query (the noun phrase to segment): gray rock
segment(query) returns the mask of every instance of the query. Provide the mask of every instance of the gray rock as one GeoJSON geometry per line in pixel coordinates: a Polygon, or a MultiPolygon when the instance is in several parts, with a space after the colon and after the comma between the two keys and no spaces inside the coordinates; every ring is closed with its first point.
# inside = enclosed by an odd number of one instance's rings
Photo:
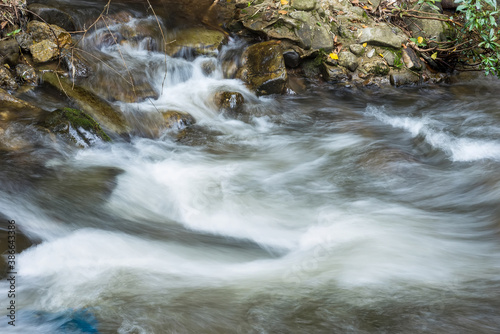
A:
{"type": "Polygon", "coordinates": [[[365,49],[362,45],[358,44],[351,44],[349,47],[349,49],[354,55],[359,56],[363,55],[365,51],[365,49]]]}
{"type": "Polygon", "coordinates": [[[310,12],[300,11],[290,13],[290,16],[300,22],[295,29],[295,33],[299,40],[299,46],[307,50],[311,49],[316,50],[322,49],[327,50],[331,50],[334,45],[332,36],[329,30],[321,21],[310,12]]]}
{"type": "Polygon", "coordinates": [[[370,48],[367,52],[366,56],[369,58],[372,58],[373,57],[375,53],[375,49],[374,48],[370,48]]]}
{"type": "Polygon", "coordinates": [[[386,49],[382,49],[381,51],[380,49],[380,53],[386,61],[389,66],[394,66],[396,57],[395,52],[386,49]]]}
{"type": "Polygon", "coordinates": [[[388,74],[390,70],[387,64],[381,59],[376,59],[372,61],[367,63],[362,64],[363,70],[368,73],[377,76],[383,76],[388,74]]]}
{"type": "Polygon", "coordinates": [[[83,77],[88,77],[91,71],[90,66],[86,60],[75,50],[70,50],[66,48],[62,50],[60,57],[64,66],[68,70],[70,77],[74,78],[83,77]]]}
{"type": "Polygon", "coordinates": [[[316,0],[292,0],[291,2],[291,6],[296,9],[298,10],[305,11],[309,11],[313,10],[316,6],[316,0]]]}
{"type": "Polygon", "coordinates": [[[21,32],[18,34],[16,34],[15,38],[17,42],[21,48],[23,52],[27,52],[29,51],[29,47],[33,44],[33,39],[31,35],[25,32],[21,32]]]}
{"type": "MultiPolygon", "coordinates": [[[[407,17],[405,17],[404,21],[408,26],[408,28],[412,33],[414,37],[421,36],[425,38],[430,46],[434,46],[428,42],[432,40],[439,42],[446,41],[448,37],[452,38],[453,32],[451,27],[445,22],[437,20],[407,17]]],[[[435,18],[447,19],[447,15],[440,15],[438,10],[426,5],[416,7],[414,8],[424,12],[418,15],[425,18],[427,16],[435,18]]]]}
{"type": "Polygon", "coordinates": [[[223,45],[228,41],[227,37],[223,32],[215,30],[210,30],[203,28],[199,28],[195,27],[179,31],[177,34],[170,36],[167,41],[166,50],[167,54],[171,56],[178,56],[182,54],[183,50],[192,50],[193,54],[215,56],[223,45]]]}
{"type": "Polygon", "coordinates": [[[371,45],[390,47],[397,49],[401,49],[401,44],[406,40],[406,36],[402,33],[396,28],[392,28],[388,26],[382,25],[383,26],[370,27],[362,29],[360,38],[359,43],[367,43],[371,45]]]}
{"type": "Polygon", "coordinates": [[[414,73],[407,70],[403,70],[397,71],[392,70],[390,74],[390,84],[397,87],[407,85],[412,85],[419,84],[421,81],[421,77],[418,75],[414,73]]]}
{"type": "Polygon", "coordinates": [[[412,48],[407,48],[402,50],[402,58],[407,68],[411,70],[415,70],[418,71],[422,69],[423,65],[422,63],[412,48]]]}
{"type": "Polygon", "coordinates": [[[324,80],[335,83],[341,82],[345,82],[351,80],[351,76],[347,70],[345,68],[337,66],[332,66],[325,63],[323,63],[321,69],[321,70],[324,80]]]}
{"type": "Polygon", "coordinates": [[[347,68],[348,69],[352,72],[354,72],[357,68],[359,64],[358,64],[356,56],[352,53],[348,51],[344,51],[339,53],[339,65],[340,65],[347,68]]]}

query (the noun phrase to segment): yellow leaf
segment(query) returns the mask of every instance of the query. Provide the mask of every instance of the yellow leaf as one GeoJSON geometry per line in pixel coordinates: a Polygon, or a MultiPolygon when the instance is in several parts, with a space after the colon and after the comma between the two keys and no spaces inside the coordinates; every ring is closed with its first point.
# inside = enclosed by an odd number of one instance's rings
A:
{"type": "Polygon", "coordinates": [[[455,48],[451,51],[454,52],[456,51],[456,48],[455,48]]]}
{"type": "Polygon", "coordinates": [[[431,57],[432,59],[436,59],[437,57],[437,52],[436,52],[432,54],[431,57]]]}
{"type": "Polygon", "coordinates": [[[380,53],[379,54],[380,57],[384,58],[384,55],[380,53]]]}
{"type": "Polygon", "coordinates": [[[417,41],[419,44],[423,43],[424,40],[423,37],[419,36],[417,39],[417,41]]]}
{"type": "Polygon", "coordinates": [[[330,53],[329,56],[331,59],[337,60],[339,59],[337,54],[335,53],[330,53]]]}
{"type": "Polygon", "coordinates": [[[367,47],[367,43],[366,42],[361,45],[366,48],[367,47]]]}
{"type": "Polygon", "coordinates": [[[368,6],[363,6],[362,8],[367,10],[368,8],[368,6]]]}
{"type": "Polygon", "coordinates": [[[281,0],[281,5],[288,5],[288,1],[286,0],[281,0]]]}

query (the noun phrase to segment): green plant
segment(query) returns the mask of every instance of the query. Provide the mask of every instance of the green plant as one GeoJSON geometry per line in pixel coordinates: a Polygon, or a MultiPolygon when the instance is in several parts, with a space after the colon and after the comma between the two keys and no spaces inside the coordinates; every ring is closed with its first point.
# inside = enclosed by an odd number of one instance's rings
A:
{"type": "Polygon", "coordinates": [[[497,43],[498,37],[498,28],[496,20],[498,13],[496,0],[455,0],[459,5],[456,10],[464,15],[464,22],[459,35],[460,42],[469,46],[461,53],[465,56],[470,58],[474,61],[480,62],[481,68],[485,70],[486,75],[491,73],[500,77],[500,44],[497,43]]]}

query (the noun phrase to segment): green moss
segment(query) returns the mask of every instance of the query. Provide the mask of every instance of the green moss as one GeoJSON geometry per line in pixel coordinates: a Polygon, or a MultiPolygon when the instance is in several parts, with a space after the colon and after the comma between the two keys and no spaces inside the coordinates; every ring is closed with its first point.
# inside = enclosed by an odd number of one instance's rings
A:
{"type": "Polygon", "coordinates": [[[68,120],[73,127],[78,128],[80,127],[87,131],[92,132],[99,136],[102,140],[108,142],[112,139],[104,132],[99,124],[91,117],[85,113],[79,110],[70,108],[63,108],[63,113],[64,117],[68,120]]]}

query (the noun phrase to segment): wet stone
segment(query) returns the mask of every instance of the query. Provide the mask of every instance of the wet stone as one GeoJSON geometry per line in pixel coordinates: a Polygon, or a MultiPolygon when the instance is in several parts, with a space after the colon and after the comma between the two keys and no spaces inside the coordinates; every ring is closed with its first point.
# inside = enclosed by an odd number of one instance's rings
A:
{"type": "Polygon", "coordinates": [[[244,98],[241,93],[237,92],[217,92],[214,96],[214,102],[218,109],[222,111],[231,112],[237,112],[241,111],[244,102],[244,98]]]}
{"type": "Polygon", "coordinates": [[[18,85],[10,71],[4,66],[0,66],[0,87],[9,90],[14,90],[18,88],[18,85]]]}
{"type": "Polygon", "coordinates": [[[16,74],[17,76],[21,81],[31,85],[37,85],[38,83],[39,78],[35,70],[32,66],[25,64],[18,64],[15,69],[16,70],[16,74]]]}
{"type": "Polygon", "coordinates": [[[287,67],[294,68],[298,67],[300,63],[300,56],[296,51],[292,50],[288,50],[283,53],[284,60],[287,67]]]}

